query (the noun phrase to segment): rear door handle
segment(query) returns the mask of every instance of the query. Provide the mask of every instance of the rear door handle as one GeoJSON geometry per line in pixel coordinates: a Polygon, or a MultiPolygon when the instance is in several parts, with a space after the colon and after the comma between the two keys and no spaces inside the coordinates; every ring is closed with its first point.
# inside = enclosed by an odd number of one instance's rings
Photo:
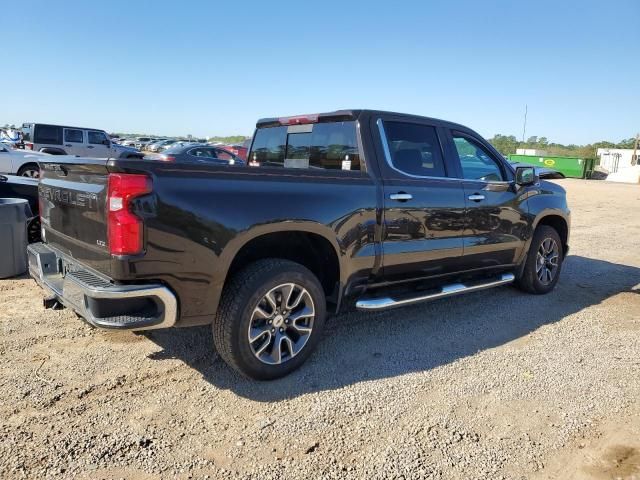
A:
{"type": "Polygon", "coordinates": [[[414,197],[412,195],[404,192],[399,192],[394,194],[390,194],[389,198],[392,200],[404,202],[410,200],[414,197]]]}
{"type": "Polygon", "coordinates": [[[89,149],[93,149],[95,147],[91,146],[86,147],[89,149]]]}
{"type": "Polygon", "coordinates": [[[72,147],[72,145],[70,144],[65,144],[66,147],[72,147]]]}
{"type": "Polygon", "coordinates": [[[472,201],[479,202],[485,199],[485,196],[480,194],[473,194],[468,196],[468,199],[472,201]]]}

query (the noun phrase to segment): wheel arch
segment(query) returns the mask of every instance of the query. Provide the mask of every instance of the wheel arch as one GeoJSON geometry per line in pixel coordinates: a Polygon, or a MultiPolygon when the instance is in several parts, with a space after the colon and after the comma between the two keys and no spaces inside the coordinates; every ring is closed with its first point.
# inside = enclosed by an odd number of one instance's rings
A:
{"type": "Polygon", "coordinates": [[[319,279],[328,297],[335,292],[336,284],[340,282],[340,253],[337,242],[315,225],[297,225],[288,225],[275,229],[271,225],[268,231],[254,230],[251,235],[243,236],[242,241],[229,250],[225,249],[226,256],[225,261],[226,266],[225,283],[235,273],[249,263],[264,258],[280,258],[290,260],[303,265],[315,274],[319,279]]]}
{"type": "Polygon", "coordinates": [[[569,248],[568,242],[569,240],[569,221],[565,216],[555,212],[549,212],[546,214],[538,217],[533,229],[534,232],[541,225],[546,225],[555,229],[558,233],[562,242],[563,252],[563,256],[566,256],[569,248]]]}
{"type": "Polygon", "coordinates": [[[558,232],[563,246],[563,257],[566,257],[569,249],[568,240],[569,242],[570,217],[562,211],[554,209],[545,209],[535,219],[532,225],[531,231],[518,266],[516,270],[516,276],[520,277],[524,270],[526,261],[534,234],[539,225],[545,225],[550,226],[558,232]]]}
{"type": "Polygon", "coordinates": [[[220,267],[218,271],[222,274],[219,282],[215,284],[213,303],[217,310],[222,292],[232,276],[250,263],[266,258],[282,258],[302,264],[318,277],[328,299],[337,303],[341,295],[342,283],[341,275],[344,270],[341,265],[342,257],[335,235],[328,227],[315,223],[284,222],[277,225],[272,224],[256,227],[237,237],[226,246],[220,257],[220,267]]]}
{"type": "Polygon", "coordinates": [[[44,147],[39,150],[39,152],[51,154],[49,155],[67,155],[66,151],[60,148],[50,147],[44,147]]]}
{"type": "Polygon", "coordinates": [[[20,164],[19,165],[15,170],[16,175],[22,175],[22,172],[28,167],[34,167],[39,170],[39,163],[36,161],[25,161],[20,164]]]}

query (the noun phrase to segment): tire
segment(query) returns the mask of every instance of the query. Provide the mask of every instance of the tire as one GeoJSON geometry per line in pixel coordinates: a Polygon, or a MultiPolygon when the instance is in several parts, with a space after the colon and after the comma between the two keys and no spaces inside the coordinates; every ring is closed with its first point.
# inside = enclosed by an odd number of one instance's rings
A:
{"type": "Polygon", "coordinates": [[[291,261],[280,259],[264,259],[251,264],[236,274],[224,289],[218,310],[212,326],[214,344],[219,354],[228,365],[243,375],[256,380],[271,380],[287,375],[304,363],[316,346],[322,334],[326,313],[326,302],[324,292],[316,276],[304,266],[291,261]],[[254,334],[253,344],[250,340],[252,332],[263,332],[254,334]],[[269,304],[267,296],[276,302],[269,304]],[[283,303],[286,296],[289,303],[283,303]],[[306,334],[298,333],[308,329],[306,334]],[[289,285],[294,285],[289,292],[289,285]],[[276,350],[276,342],[280,348],[276,350]]]}
{"type": "Polygon", "coordinates": [[[22,166],[21,166],[17,173],[19,176],[23,176],[33,178],[39,178],[39,168],[37,164],[33,163],[28,163],[22,166]]]}
{"type": "Polygon", "coordinates": [[[36,216],[29,221],[27,225],[27,235],[29,243],[35,243],[41,241],[41,225],[39,216],[36,216]]]}
{"type": "Polygon", "coordinates": [[[563,246],[559,235],[555,229],[546,225],[541,225],[535,230],[525,262],[522,274],[516,281],[516,286],[524,291],[535,294],[545,294],[551,292],[555,287],[559,278],[564,257],[563,246]],[[552,241],[557,248],[548,258],[557,255],[557,263],[553,269],[553,262],[550,263],[545,260],[544,266],[541,267],[539,253],[544,257],[543,253],[547,251],[546,247],[552,245],[552,241]],[[543,269],[549,270],[552,274],[551,280],[545,273],[543,269]]]}

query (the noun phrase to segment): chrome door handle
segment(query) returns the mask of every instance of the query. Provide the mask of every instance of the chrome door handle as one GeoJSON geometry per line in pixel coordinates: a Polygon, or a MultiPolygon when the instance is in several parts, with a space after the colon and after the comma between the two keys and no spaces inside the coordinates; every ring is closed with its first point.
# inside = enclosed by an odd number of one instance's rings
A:
{"type": "Polygon", "coordinates": [[[399,201],[407,201],[412,199],[414,197],[410,194],[401,192],[400,193],[390,194],[389,198],[392,200],[399,201]]]}
{"type": "Polygon", "coordinates": [[[469,195],[468,198],[469,200],[477,202],[481,201],[485,199],[485,196],[480,194],[471,194],[473,195],[469,195]]]}

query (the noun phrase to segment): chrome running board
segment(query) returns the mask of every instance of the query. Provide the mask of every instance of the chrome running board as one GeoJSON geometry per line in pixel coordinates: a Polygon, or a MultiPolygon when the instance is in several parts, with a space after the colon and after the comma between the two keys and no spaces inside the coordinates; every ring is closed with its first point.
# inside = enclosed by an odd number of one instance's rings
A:
{"type": "Polygon", "coordinates": [[[357,310],[370,311],[382,310],[415,304],[461,294],[473,292],[512,283],[516,277],[511,273],[504,273],[494,279],[480,283],[471,283],[469,284],[457,283],[446,285],[436,290],[431,290],[430,293],[424,293],[415,297],[399,297],[387,296],[375,298],[365,298],[359,299],[356,303],[357,310]]]}

